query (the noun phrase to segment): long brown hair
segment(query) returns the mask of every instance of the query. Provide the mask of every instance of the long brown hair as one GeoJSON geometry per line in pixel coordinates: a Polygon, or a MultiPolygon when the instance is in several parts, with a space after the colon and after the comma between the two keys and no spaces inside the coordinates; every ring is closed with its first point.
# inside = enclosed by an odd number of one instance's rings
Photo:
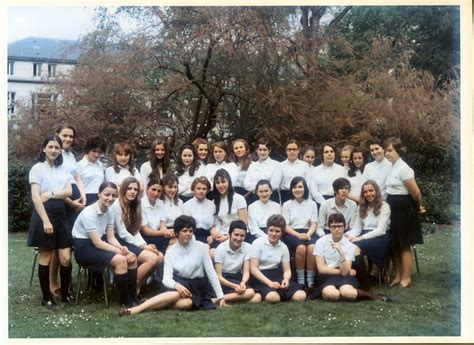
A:
{"type": "Polygon", "coordinates": [[[150,165],[152,170],[149,177],[163,178],[163,176],[160,176],[159,167],[161,167],[163,175],[167,173],[170,168],[170,149],[168,144],[165,138],[158,137],[153,143],[150,149],[150,165]],[[158,145],[163,145],[165,153],[162,159],[157,159],[155,152],[155,147],[158,145]]]}
{"type": "Polygon", "coordinates": [[[122,212],[121,219],[125,225],[126,229],[133,235],[140,231],[142,220],[142,216],[140,196],[141,191],[139,181],[134,177],[126,177],[122,182],[119,192],[119,202],[122,212]],[[127,190],[130,184],[136,183],[138,187],[138,192],[136,198],[132,201],[127,201],[126,196],[127,190]]]}
{"type": "Polygon", "coordinates": [[[380,188],[377,183],[373,180],[368,180],[363,183],[361,188],[361,192],[359,202],[359,214],[361,219],[367,218],[368,209],[370,205],[365,198],[363,190],[366,185],[371,185],[374,187],[376,194],[375,198],[372,204],[374,214],[377,215],[379,214],[383,203],[383,199],[382,194],[380,188]]]}
{"type": "Polygon", "coordinates": [[[240,164],[239,159],[235,156],[234,149],[234,145],[239,142],[241,142],[244,146],[246,150],[246,154],[243,158],[243,162],[242,163],[241,168],[243,171],[247,171],[252,161],[252,157],[249,144],[248,144],[246,140],[242,139],[237,139],[232,142],[231,156],[233,157],[233,161],[238,165],[240,164]]]}
{"type": "Polygon", "coordinates": [[[115,172],[118,173],[120,172],[120,166],[116,158],[116,155],[122,152],[126,153],[125,154],[130,156],[128,164],[128,169],[133,176],[134,174],[135,165],[134,162],[134,156],[132,147],[129,143],[123,142],[125,143],[119,143],[115,144],[114,148],[113,159],[113,167],[115,172]]]}

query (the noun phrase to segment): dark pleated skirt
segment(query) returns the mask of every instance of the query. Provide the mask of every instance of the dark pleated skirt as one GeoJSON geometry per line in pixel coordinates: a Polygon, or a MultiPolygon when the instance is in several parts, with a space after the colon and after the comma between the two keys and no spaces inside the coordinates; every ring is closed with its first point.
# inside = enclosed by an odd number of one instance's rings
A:
{"type": "Polygon", "coordinates": [[[207,244],[207,239],[210,235],[210,231],[202,228],[197,228],[195,232],[194,233],[195,239],[203,243],[207,244]]]}
{"type": "MultiPolygon", "coordinates": [[[[314,245],[318,237],[315,232],[309,241],[305,240],[302,240],[294,236],[289,234],[285,234],[283,237],[283,242],[287,245],[290,252],[290,254],[293,258],[297,246],[302,245],[314,245]]],[[[293,229],[299,233],[305,233],[309,230],[307,229],[293,229]]]]}
{"type": "Polygon", "coordinates": [[[174,280],[187,288],[191,293],[191,299],[194,306],[198,309],[202,310],[215,309],[216,307],[212,301],[209,292],[208,288],[209,286],[207,277],[190,279],[188,278],[184,278],[174,274],[173,277],[174,280]]]}
{"type": "MultiPolygon", "coordinates": [[[[231,282],[239,285],[241,283],[242,279],[242,274],[241,272],[233,273],[227,273],[223,272],[223,274],[222,274],[224,278],[231,282]]],[[[229,287],[225,286],[221,284],[224,294],[227,294],[235,292],[235,290],[229,287]]]]}
{"type": "Polygon", "coordinates": [[[87,193],[86,196],[86,206],[88,206],[96,202],[99,198],[98,193],[87,193]]]}
{"type": "MultiPolygon", "coordinates": [[[[66,211],[68,223],[68,227],[70,233],[71,232],[74,225],[76,219],[79,213],[79,210],[75,208],[68,206],[66,206],[66,211]]],[[[71,183],[72,189],[72,196],[69,198],[74,201],[80,199],[80,193],[79,189],[75,183],[73,183],[72,185],[71,183]]]]}
{"type": "Polygon", "coordinates": [[[107,266],[109,266],[112,259],[117,254],[112,252],[101,250],[95,247],[91,240],[87,239],[74,239],[74,255],[76,260],[79,264],[87,267],[91,269],[96,272],[100,273],[104,271],[107,266]]]}
{"type": "MultiPolygon", "coordinates": [[[[291,298],[297,291],[302,289],[304,287],[297,283],[292,280],[289,281],[289,285],[287,289],[274,289],[269,287],[255,278],[251,278],[251,284],[257,292],[261,294],[264,299],[267,294],[273,291],[277,291],[280,296],[282,301],[291,299],[291,298]]],[[[265,275],[269,279],[272,281],[276,281],[281,283],[283,279],[283,271],[281,267],[277,267],[279,268],[265,270],[261,270],[261,273],[265,275]]]]}
{"type": "Polygon", "coordinates": [[[410,195],[387,195],[387,202],[390,206],[391,210],[391,216],[390,231],[391,237],[390,242],[390,246],[396,248],[404,247],[416,244],[423,244],[423,239],[420,220],[416,203],[411,197],[410,195]]]}
{"type": "Polygon", "coordinates": [[[321,297],[322,292],[325,287],[333,285],[338,288],[344,285],[350,285],[357,289],[359,288],[359,283],[354,276],[330,275],[319,275],[319,281],[320,283],[313,292],[309,295],[309,299],[315,299],[321,297]]]}
{"type": "MultiPolygon", "coordinates": [[[[361,254],[367,256],[369,260],[379,267],[384,267],[388,258],[390,242],[390,232],[388,231],[385,235],[369,239],[354,242],[361,250],[361,254]]],[[[367,231],[363,231],[362,234],[367,233],[367,231]]]]}
{"type": "Polygon", "coordinates": [[[55,199],[49,199],[44,205],[48,217],[53,227],[53,234],[49,235],[45,234],[42,220],[36,211],[34,209],[30,222],[27,244],[28,246],[52,249],[59,249],[72,247],[73,241],[71,234],[69,230],[66,212],[66,208],[63,200],[55,199]]]}
{"type": "Polygon", "coordinates": [[[126,246],[130,252],[134,253],[137,257],[138,257],[143,250],[143,249],[132,244],[127,243],[126,241],[121,238],[117,236],[117,239],[122,246],[126,246]]]}

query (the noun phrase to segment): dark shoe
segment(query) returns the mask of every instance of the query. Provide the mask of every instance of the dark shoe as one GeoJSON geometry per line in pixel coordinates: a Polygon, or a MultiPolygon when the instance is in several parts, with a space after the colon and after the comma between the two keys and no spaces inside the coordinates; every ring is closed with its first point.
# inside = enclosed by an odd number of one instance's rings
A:
{"type": "Polygon", "coordinates": [[[51,310],[54,311],[58,310],[59,308],[58,304],[53,300],[47,301],[42,300],[41,304],[51,310]]]}
{"type": "Polygon", "coordinates": [[[74,305],[76,302],[76,300],[74,296],[73,295],[69,295],[64,298],[62,298],[62,302],[63,302],[70,305],[74,305]]]}
{"type": "Polygon", "coordinates": [[[378,295],[380,299],[378,300],[385,302],[396,302],[396,299],[393,297],[388,295],[382,294],[377,294],[377,297],[378,295]]]}
{"type": "Polygon", "coordinates": [[[126,307],[121,307],[119,311],[119,317],[131,315],[131,311],[126,307]]]}

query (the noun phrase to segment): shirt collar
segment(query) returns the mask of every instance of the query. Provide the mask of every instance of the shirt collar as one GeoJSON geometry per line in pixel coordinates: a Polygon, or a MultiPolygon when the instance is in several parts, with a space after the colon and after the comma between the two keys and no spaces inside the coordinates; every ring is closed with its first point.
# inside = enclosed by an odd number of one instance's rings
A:
{"type": "Polygon", "coordinates": [[[264,244],[271,247],[280,247],[282,243],[280,239],[276,245],[272,245],[269,240],[268,237],[268,235],[265,240],[264,244]]]}
{"type": "Polygon", "coordinates": [[[229,253],[242,253],[242,250],[243,242],[240,248],[236,250],[233,250],[230,246],[230,241],[228,240],[226,240],[226,251],[229,253]]]}

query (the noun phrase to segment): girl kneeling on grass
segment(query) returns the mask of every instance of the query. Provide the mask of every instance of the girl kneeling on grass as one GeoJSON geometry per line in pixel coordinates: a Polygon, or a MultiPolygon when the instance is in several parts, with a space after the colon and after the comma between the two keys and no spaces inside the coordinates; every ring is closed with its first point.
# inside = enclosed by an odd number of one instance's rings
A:
{"type": "Polygon", "coordinates": [[[215,268],[224,293],[224,299],[228,302],[246,301],[250,303],[257,303],[261,301],[261,295],[256,293],[251,287],[247,285],[250,277],[249,267],[250,251],[250,244],[244,241],[247,233],[246,224],[241,220],[236,220],[231,222],[229,229],[229,240],[222,243],[217,247],[215,258],[215,268]]]}
{"type": "Polygon", "coordinates": [[[131,308],[121,308],[119,315],[121,316],[140,313],[149,309],[162,309],[169,306],[175,309],[185,310],[189,310],[193,308],[202,309],[214,309],[216,304],[220,307],[227,306],[216,272],[214,269],[207,245],[203,243],[193,239],[193,234],[196,228],[196,224],[193,217],[183,215],[176,218],[173,227],[178,241],[166,251],[164,266],[163,283],[170,291],[159,294],[139,305],[131,308]],[[210,282],[217,298],[212,300],[207,291],[208,282],[210,282]]]}
{"type": "Polygon", "coordinates": [[[102,272],[108,266],[114,267],[114,281],[118,292],[121,305],[131,306],[137,303],[132,296],[136,296],[136,283],[137,259],[135,255],[119,243],[114,234],[114,213],[110,208],[118,196],[117,186],[111,182],[103,182],[99,188],[99,200],[95,203],[87,207],[81,212],[76,220],[72,231],[72,235],[74,239],[74,254],[77,262],[97,272],[102,272]]]}
{"type": "Polygon", "coordinates": [[[286,227],[286,222],[282,215],[271,215],[267,221],[267,236],[258,238],[253,242],[251,247],[250,272],[254,278],[252,284],[257,292],[261,294],[265,301],[271,303],[278,303],[285,300],[302,301],[306,300],[306,293],[300,289],[301,285],[291,280],[290,258],[287,246],[280,240],[286,227]]]}

